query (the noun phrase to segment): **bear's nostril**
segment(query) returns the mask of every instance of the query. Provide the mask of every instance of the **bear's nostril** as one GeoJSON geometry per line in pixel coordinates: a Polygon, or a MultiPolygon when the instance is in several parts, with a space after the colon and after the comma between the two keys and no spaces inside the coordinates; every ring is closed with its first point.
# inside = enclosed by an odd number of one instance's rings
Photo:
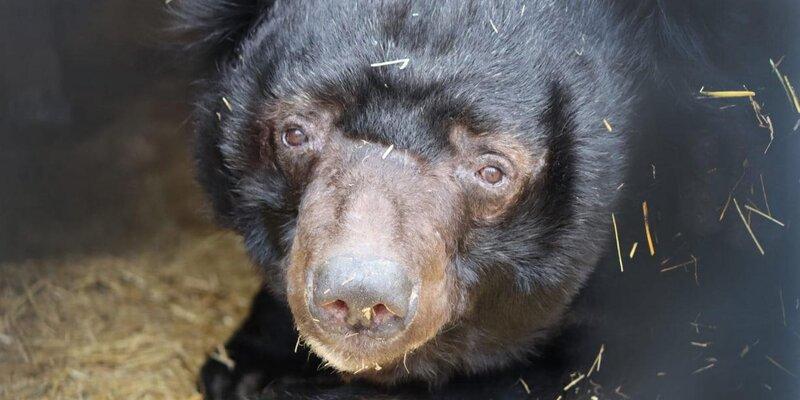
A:
{"type": "Polygon", "coordinates": [[[338,299],[337,300],[327,303],[321,306],[331,318],[340,323],[346,321],[349,313],[349,308],[346,302],[342,300],[338,299]]]}
{"type": "Polygon", "coordinates": [[[373,322],[376,326],[381,325],[393,319],[399,317],[383,304],[379,303],[372,307],[373,322]]]}

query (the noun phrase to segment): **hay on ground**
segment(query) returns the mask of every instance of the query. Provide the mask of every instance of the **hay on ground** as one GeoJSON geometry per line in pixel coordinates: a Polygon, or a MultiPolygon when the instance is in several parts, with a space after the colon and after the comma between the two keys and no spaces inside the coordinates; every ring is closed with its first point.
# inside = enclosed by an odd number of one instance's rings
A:
{"type": "Polygon", "coordinates": [[[232,332],[248,308],[250,299],[259,286],[259,279],[242,253],[238,239],[226,234],[181,239],[177,248],[166,250],[155,249],[134,257],[94,257],[77,260],[0,265],[0,399],[199,399],[194,383],[198,369],[207,355],[232,332]]]}

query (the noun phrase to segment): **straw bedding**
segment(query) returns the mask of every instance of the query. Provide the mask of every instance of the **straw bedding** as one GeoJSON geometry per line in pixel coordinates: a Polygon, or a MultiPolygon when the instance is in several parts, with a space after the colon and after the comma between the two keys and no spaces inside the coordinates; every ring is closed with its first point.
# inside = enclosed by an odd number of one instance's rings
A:
{"type": "Polygon", "coordinates": [[[177,244],[168,249],[153,247],[134,256],[100,256],[45,262],[0,265],[0,398],[18,399],[200,399],[194,385],[196,372],[207,354],[227,337],[247,310],[249,300],[258,287],[259,279],[242,252],[239,240],[231,235],[215,233],[210,235],[193,235],[170,241],[177,244]]]}

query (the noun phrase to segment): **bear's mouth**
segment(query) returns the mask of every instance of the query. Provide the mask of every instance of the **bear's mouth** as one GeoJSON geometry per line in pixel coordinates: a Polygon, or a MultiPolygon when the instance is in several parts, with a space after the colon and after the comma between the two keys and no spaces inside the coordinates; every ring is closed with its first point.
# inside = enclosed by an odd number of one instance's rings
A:
{"type": "Polygon", "coordinates": [[[405,356],[417,346],[409,346],[405,337],[399,337],[388,339],[371,337],[363,333],[348,333],[335,338],[319,329],[309,332],[304,332],[301,328],[301,337],[310,346],[314,353],[321,357],[328,364],[340,372],[356,374],[369,370],[376,372],[387,370],[403,362],[405,356]]]}
{"type": "Polygon", "coordinates": [[[400,339],[376,339],[362,334],[352,333],[343,336],[332,341],[320,341],[314,350],[340,371],[354,373],[365,368],[379,366],[378,370],[392,364],[397,360],[393,357],[387,357],[387,354],[394,353],[394,349],[405,348],[400,339]]]}

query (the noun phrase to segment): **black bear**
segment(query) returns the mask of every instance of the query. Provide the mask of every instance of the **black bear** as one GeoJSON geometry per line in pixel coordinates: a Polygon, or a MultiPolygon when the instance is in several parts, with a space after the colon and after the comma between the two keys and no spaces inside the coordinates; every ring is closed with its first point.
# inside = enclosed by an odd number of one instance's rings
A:
{"type": "Polygon", "coordinates": [[[265,289],[256,297],[250,317],[225,346],[235,365],[231,369],[211,359],[203,369],[202,383],[207,398],[251,397],[278,376],[311,376],[319,366],[296,352],[300,343],[341,377],[386,385],[408,382],[443,383],[455,373],[478,373],[497,369],[528,356],[558,328],[571,301],[591,273],[610,235],[610,214],[624,174],[627,155],[626,136],[635,120],[635,88],[655,65],[664,31],[676,38],[676,47],[692,52],[692,43],[664,19],[656,1],[411,1],[363,1],[174,0],[178,28],[190,35],[190,46],[207,68],[196,110],[196,153],[200,178],[221,224],[241,234],[252,259],[264,273],[265,289]]]}

